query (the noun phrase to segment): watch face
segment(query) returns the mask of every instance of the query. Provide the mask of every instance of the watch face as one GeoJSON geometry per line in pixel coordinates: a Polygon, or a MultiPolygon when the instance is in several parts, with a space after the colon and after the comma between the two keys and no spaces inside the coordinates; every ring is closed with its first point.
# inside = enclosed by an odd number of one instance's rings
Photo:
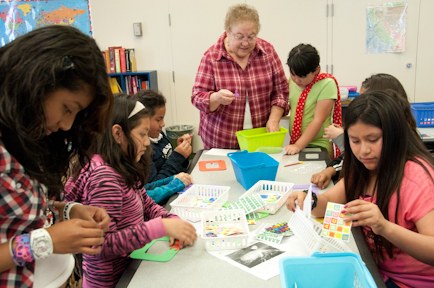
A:
{"type": "Polygon", "coordinates": [[[42,257],[50,250],[50,246],[48,240],[49,239],[41,238],[39,239],[35,239],[33,249],[33,253],[40,257],[42,257]]]}
{"type": "Polygon", "coordinates": [[[39,229],[32,232],[31,241],[31,248],[33,255],[36,260],[41,259],[43,259],[49,257],[53,252],[53,246],[51,238],[48,233],[43,229],[39,229]]]}

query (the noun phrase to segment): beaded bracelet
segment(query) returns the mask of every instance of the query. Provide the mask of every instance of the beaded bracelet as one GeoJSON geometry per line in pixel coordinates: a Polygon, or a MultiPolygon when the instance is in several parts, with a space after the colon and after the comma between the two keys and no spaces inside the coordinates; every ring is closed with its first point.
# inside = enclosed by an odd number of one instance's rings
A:
{"type": "Polygon", "coordinates": [[[30,239],[30,235],[28,234],[24,234],[16,236],[15,236],[10,239],[9,243],[9,247],[12,258],[16,265],[23,267],[26,263],[30,263],[34,261],[34,258],[31,250],[30,239]],[[13,247],[13,242],[15,238],[15,247],[13,247]]]}
{"type": "Polygon", "coordinates": [[[73,206],[74,207],[76,205],[82,205],[81,203],[73,202],[67,202],[64,207],[63,212],[63,219],[66,220],[70,220],[70,212],[73,206]]]}

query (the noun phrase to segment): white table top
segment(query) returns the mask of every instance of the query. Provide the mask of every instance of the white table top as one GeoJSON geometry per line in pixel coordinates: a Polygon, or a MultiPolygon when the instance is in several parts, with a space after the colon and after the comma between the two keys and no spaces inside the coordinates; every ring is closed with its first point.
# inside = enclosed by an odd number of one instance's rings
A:
{"type": "MultiPolygon", "coordinates": [[[[165,263],[142,261],[129,284],[128,287],[228,287],[280,287],[280,276],[276,276],[268,280],[263,280],[224,261],[208,253],[204,246],[204,240],[199,237],[194,246],[183,249],[170,261],[165,263]]],[[[236,180],[230,159],[225,156],[210,155],[204,152],[198,161],[224,159],[227,169],[223,171],[201,172],[197,164],[192,172],[194,183],[230,186],[229,200],[233,201],[246,191],[236,180]]],[[[305,184],[310,183],[311,174],[321,170],[327,165],[323,162],[313,161],[289,167],[283,167],[284,164],[291,163],[298,160],[298,155],[290,156],[275,155],[274,158],[280,162],[277,174],[276,181],[284,181],[299,184],[305,184]]],[[[268,223],[275,223],[289,220],[292,213],[283,206],[276,214],[262,219],[268,223]]],[[[306,250],[296,237],[291,237],[283,242],[294,254],[303,255],[306,250]]],[[[349,246],[357,252],[357,247],[352,236],[349,246]]],[[[250,230],[255,229],[254,225],[249,225],[250,230]]]]}
{"type": "Polygon", "coordinates": [[[421,137],[424,142],[434,142],[434,127],[429,127],[431,128],[417,128],[417,129],[419,132],[421,137]]]}

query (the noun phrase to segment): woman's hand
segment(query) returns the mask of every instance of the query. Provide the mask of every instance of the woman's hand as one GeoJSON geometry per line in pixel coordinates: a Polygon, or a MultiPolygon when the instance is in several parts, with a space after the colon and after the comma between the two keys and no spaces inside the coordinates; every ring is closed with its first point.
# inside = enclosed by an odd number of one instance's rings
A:
{"type": "MultiPolygon", "coordinates": [[[[95,254],[100,254],[104,240],[104,230],[100,228],[100,225],[96,222],[92,220],[89,221],[80,219],[71,219],[73,220],[63,221],[51,226],[46,230],[49,232],[53,242],[54,253],[61,254],[72,253],[95,254]]],[[[81,206],[80,204],[75,206],[81,206]]]]}
{"type": "Polygon", "coordinates": [[[167,235],[173,239],[179,239],[181,248],[185,246],[193,245],[197,238],[196,230],[193,225],[183,220],[176,218],[166,218],[162,219],[167,235]]]}
{"type": "Polygon", "coordinates": [[[324,132],[323,137],[329,139],[334,139],[340,135],[344,133],[344,129],[340,126],[335,124],[332,124],[330,125],[324,129],[324,132]]]}
{"type": "Polygon", "coordinates": [[[325,189],[329,184],[331,182],[331,178],[336,174],[336,170],[332,167],[327,167],[327,168],[323,170],[320,172],[313,174],[311,178],[311,182],[316,185],[321,189],[325,189]]]}
{"type": "Polygon", "coordinates": [[[279,123],[280,122],[272,119],[269,119],[266,124],[266,128],[268,132],[276,132],[280,131],[279,123]]]}
{"type": "Polygon", "coordinates": [[[285,147],[286,154],[291,155],[297,154],[300,153],[301,149],[300,147],[295,144],[290,144],[285,147]]]}
{"type": "Polygon", "coordinates": [[[289,194],[288,199],[287,197],[286,205],[289,210],[294,212],[296,208],[297,204],[300,208],[301,209],[303,209],[303,205],[305,197],[306,197],[306,193],[302,191],[293,191],[293,192],[289,194]]]}
{"type": "Polygon", "coordinates": [[[110,220],[110,218],[105,209],[93,206],[85,205],[75,205],[71,208],[70,215],[70,219],[80,219],[88,221],[92,221],[99,225],[97,226],[105,231],[109,230],[108,229],[108,227],[110,220]]]}
{"type": "Polygon", "coordinates": [[[217,92],[212,93],[210,96],[210,111],[215,111],[218,107],[220,105],[229,105],[234,101],[235,97],[234,93],[226,89],[222,89],[217,92]]]}
{"type": "Polygon", "coordinates": [[[350,215],[344,220],[353,221],[352,225],[353,227],[362,226],[369,226],[376,235],[382,235],[387,226],[390,222],[385,219],[379,208],[376,204],[362,200],[358,199],[359,200],[354,200],[346,204],[343,213],[350,215]]]}
{"type": "Polygon", "coordinates": [[[174,176],[174,178],[177,178],[182,181],[185,186],[187,186],[191,184],[192,184],[192,179],[191,175],[187,173],[182,172],[174,176]]]}

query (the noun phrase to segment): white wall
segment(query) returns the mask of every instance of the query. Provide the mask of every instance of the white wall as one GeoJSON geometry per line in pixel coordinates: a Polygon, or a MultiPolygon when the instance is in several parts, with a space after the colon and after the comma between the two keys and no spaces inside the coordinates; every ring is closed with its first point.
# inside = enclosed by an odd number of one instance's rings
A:
{"type": "MultiPolygon", "coordinates": [[[[333,72],[341,85],[360,85],[363,79],[374,73],[389,73],[398,77],[405,87],[411,102],[434,101],[434,87],[430,82],[434,72],[434,40],[430,31],[434,25],[434,19],[430,14],[434,9],[434,0],[408,0],[407,37],[407,49],[404,53],[369,55],[365,52],[366,20],[366,6],[374,4],[380,4],[391,1],[387,0],[249,0],[242,1],[232,0],[161,0],[157,1],[143,0],[90,0],[93,29],[95,38],[102,49],[117,45],[136,49],[138,70],[157,70],[159,90],[168,100],[166,119],[166,125],[181,124],[193,124],[197,129],[199,121],[199,111],[192,106],[190,101],[191,91],[197,67],[204,51],[215,42],[223,30],[224,17],[228,7],[239,2],[245,2],[258,8],[262,27],[259,36],[274,44],[283,64],[285,63],[289,50],[300,42],[313,44],[320,52],[322,70],[330,72],[332,63],[334,68],[333,72]],[[143,36],[138,38],[133,35],[133,22],[142,22],[143,36]],[[327,15],[327,7],[330,11],[333,3],[335,16],[327,15]],[[411,68],[407,68],[406,63],[412,63],[411,68]],[[169,13],[172,21],[169,27],[169,13]],[[172,71],[176,77],[173,83],[172,71]]],[[[202,147],[199,137],[195,137],[194,150],[202,147]]],[[[285,72],[289,75],[287,66],[284,64],[285,72]]]]}

